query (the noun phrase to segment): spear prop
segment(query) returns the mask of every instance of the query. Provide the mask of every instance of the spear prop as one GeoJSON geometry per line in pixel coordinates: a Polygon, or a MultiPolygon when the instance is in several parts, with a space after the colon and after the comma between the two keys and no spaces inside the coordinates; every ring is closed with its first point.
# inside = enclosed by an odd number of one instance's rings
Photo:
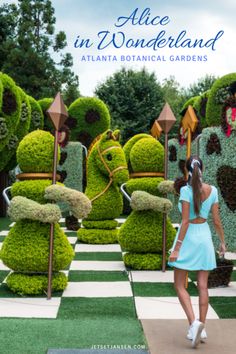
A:
{"type": "MultiPolygon", "coordinates": [[[[68,116],[68,114],[64,104],[60,93],[58,92],[54,100],[49,108],[46,113],[52,122],[55,129],[54,148],[53,171],[52,184],[56,184],[56,177],[58,158],[58,133],[61,127],[62,127],[68,116]]],[[[54,232],[54,222],[50,226],[50,235],[49,248],[48,271],[48,280],[47,299],[50,300],[52,291],[52,280],[53,258],[53,254],[54,232]]]]}

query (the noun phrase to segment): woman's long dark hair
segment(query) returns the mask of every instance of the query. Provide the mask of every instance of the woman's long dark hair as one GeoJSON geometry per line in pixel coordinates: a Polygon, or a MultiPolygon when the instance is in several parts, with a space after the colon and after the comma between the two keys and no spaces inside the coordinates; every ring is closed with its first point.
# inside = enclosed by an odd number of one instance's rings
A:
{"type": "Polygon", "coordinates": [[[195,156],[192,156],[186,160],[186,167],[189,173],[188,182],[192,187],[193,193],[194,210],[196,215],[200,215],[199,214],[201,207],[202,202],[201,201],[202,178],[202,168],[203,166],[202,161],[199,157],[195,156]]]}

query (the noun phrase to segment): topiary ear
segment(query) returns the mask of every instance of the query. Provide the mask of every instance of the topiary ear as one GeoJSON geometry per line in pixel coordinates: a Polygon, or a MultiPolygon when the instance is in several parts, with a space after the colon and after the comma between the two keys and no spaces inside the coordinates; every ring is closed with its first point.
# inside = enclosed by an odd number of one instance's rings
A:
{"type": "Polygon", "coordinates": [[[113,139],[113,135],[112,130],[108,130],[104,132],[101,137],[100,142],[102,142],[108,140],[113,139]]]}
{"type": "Polygon", "coordinates": [[[113,134],[114,140],[119,141],[120,139],[120,130],[118,129],[114,131],[113,134]]]}

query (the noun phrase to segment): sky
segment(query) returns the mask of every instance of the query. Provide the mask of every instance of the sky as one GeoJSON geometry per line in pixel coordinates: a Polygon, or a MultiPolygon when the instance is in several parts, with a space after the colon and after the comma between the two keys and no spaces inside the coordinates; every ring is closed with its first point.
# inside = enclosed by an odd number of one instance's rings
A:
{"type": "Polygon", "coordinates": [[[236,71],[236,48],[235,44],[236,24],[235,18],[236,10],[236,0],[200,0],[196,1],[184,0],[52,0],[56,17],[56,31],[62,30],[66,32],[68,45],[66,51],[72,54],[74,63],[73,70],[79,77],[80,91],[83,96],[92,96],[96,87],[117,71],[124,67],[139,70],[144,67],[150,72],[154,72],[159,82],[173,75],[182,87],[186,87],[207,74],[212,74],[220,76],[236,71]],[[161,31],[165,31],[163,38],[167,39],[171,36],[175,40],[182,31],[186,31],[185,39],[189,38],[193,42],[202,39],[202,44],[208,43],[208,47],[198,48],[170,48],[166,46],[162,48],[153,48],[150,41],[155,39],[161,31]],[[121,45],[121,39],[130,44],[138,39],[143,39],[147,45],[149,41],[150,48],[133,47],[129,48],[124,45],[117,49],[110,41],[114,33],[116,46],[121,45]],[[78,45],[84,40],[88,39],[90,47],[75,48],[75,41],[79,35],[78,45]],[[216,37],[219,32],[223,35],[215,41],[213,49],[210,40],[216,37]],[[103,34],[97,35],[103,31],[110,31],[101,44],[103,34]],[[153,59],[145,62],[143,56],[148,56],[153,59]],[[135,10],[135,19],[128,19],[135,10]],[[102,60],[102,56],[106,57],[107,61],[102,60]],[[198,61],[200,56],[203,61],[198,61]],[[100,43],[101,49],[97,49],[100,43]],[[107,45],[105,49],[101,47],[107,45]]]}

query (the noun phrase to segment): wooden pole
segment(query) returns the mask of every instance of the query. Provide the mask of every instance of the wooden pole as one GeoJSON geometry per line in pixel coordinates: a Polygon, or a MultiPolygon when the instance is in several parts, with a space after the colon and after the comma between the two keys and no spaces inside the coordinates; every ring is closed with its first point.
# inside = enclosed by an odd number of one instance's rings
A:
{"type": "MultiPolygon", "coordinates": [[[[167,219],[167,215],[165,212],[163,215],[163,228],[162,233],[163,237],[162,244],[163,244],[162,251],[162,272],[165,272],[166,268],[166,229],[167,219]]],[[[165,133],[165,154],[164,159],[165,163],[164,174],[164,179],[167,180],[168,172],[168,133],[165,133]]]]}
{"type": "MultiPolygon", "coordinates": [[[[52,281],[53,261],[53,255],[54,235],[54,223],[50,224],[50,234],[49,249],[49,253],[48,272],[48,280],[47,299],[49,300],[51,299],[52,287],[52,281]]],[[[52,184],[56,184],[57,163],[58,149],[58,130],[55,130],[54,148],[54,152],[53,171],[53,175],[52,184]]]]}

